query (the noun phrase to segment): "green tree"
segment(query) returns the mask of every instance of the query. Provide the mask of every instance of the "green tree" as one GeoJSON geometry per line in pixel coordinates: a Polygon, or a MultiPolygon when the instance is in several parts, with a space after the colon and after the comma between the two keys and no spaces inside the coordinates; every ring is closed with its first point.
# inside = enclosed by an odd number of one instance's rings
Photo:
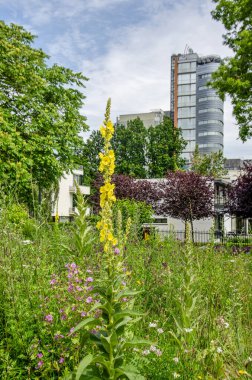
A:
{"type": "Polygon", "coordinates": [[[138,178],[146,178],[147,174],[146,159],[147,131],[139,117],[127,122],[127,126],[121,125],[115,125],[115,132],[112,143],[113,148],[116,154],[116,174],[123,174],[138,178]]]}
{"type": "Polygon", "coordinates": [[[173,171],[177,168],[182,168],[185,162],[180,155],[186,144],[186,143],[182,137],[180,129],[174,128],[173,124],[170,118],[164,117],[163,121],[160,125],[148,128],[148,144],[147,149],[148,169],[148,173],[150,178],[159,178],[164,177],[168,170],[173,171]]]}
{"type": "Polygon", "coordinates": [[[215,178],[219,178],[228,173],[224,166],[226,160],[223,155],[223,151],[214,152],[209,154],[201,155],[199,152],[198,145],[196,145],[195,151],[194,151],[192,159],[192,163],[191,170],[201,175],[210,177],[215,178]]]}
{"type": "Polygon", "coordinates": [[[77,151],[83,147],[83,139],[79,136],[80,132],[87,130],[84,116],[79,112],[83,104],[84,95],[77,89],[84,86],[85,77],[80,73],[75,73],[69,69],[56,65],[49,67],[47,63],[48,57],[43,51],[32,47],[35,37],[20,26],[13,24],[8,25],[1,21],[0,26],[0,181],[6,193],[11,188],[15,188],[15,193],[19,199],[27,200],[31,199],[31,189],[34,184],[40,189],[48,189],[57,182],[61,175],[75,166],[77,158],[77,151]]]}
{"type": "Polygon", "coordinates": [[[240,128],[239,133],[241,140],[245,141],[252,136],[252,109],[251,105],[252,99],[252,74],[251,70],[252,62],[252,30],[251,26],[252,20],[252,7],[251,0],[212,0],[217,4],[215,9],[212,13],[213,18],[222,22],[227,32],[224,36],[224,44],[233,50],[234,56],[230,58],[226,58],[220,66],[218,70],[213,74],[213,80],[211,84],[218,92],[223,100],[226,93],[230,96],[233,106],[233,112],[238,124],[240,128]]]}
{"type": "Polygon", "coordinates": [[[103,139],[101,135],[100,131],[93,131],[85,143],[84,146],[82,153],[82,157],[81,160],[84,167],[84,183],[89,184],[96,178],[98,171],[100,160],[99,156],[99,152],[103,152],[103,139]]]}

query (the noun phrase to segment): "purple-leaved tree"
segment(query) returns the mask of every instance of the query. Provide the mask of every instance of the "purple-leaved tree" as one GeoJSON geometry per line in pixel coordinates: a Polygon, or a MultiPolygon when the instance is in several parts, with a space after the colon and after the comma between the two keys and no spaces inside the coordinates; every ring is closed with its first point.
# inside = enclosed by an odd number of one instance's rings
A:
{"type": "Polygon", "coordinates": [[[165,180],[159,183],[159,192],[160,200],[157,207],[157,213],[160,215],[168,215],[174,218],[181,219],[185,222],[185,226],[190,223],[193,238],[193,221],[209,217],[213,215],[214,211],[214,188],[213,181],[208,177],[204,177],[201,175],[191,171],[178,171],[174,172],[168,172],[165,180]]]}
{"type": "Polygon", "coordinates": [[[239,217],[248,218],[252,218],[252,164],[247,163],[245,166],[244,171],[232,184],[228,190],[228,198],[227,205],[229,210],[231,214],[239,217]]]}
{"type": "MultiPolygon", "coordinates": [[[[117,199],[133,199],[137,201],[141,201],[145,202],[150,205],[155,209],[155,207],[159,198],[159,193],[156,185],[147,180],[137,180],[132,177],[126,175],[118,174],[114,174],[112,177],[112,181],[115,185],[115,195],[117,199]]],[[[93,193],[90,198],[95,214],[99,211],[100,207],[99,202],[100,202],[99,189],[103,183],[103,179],[101,175],[98,175],[95,180],[92,184],[93,193]]]]}

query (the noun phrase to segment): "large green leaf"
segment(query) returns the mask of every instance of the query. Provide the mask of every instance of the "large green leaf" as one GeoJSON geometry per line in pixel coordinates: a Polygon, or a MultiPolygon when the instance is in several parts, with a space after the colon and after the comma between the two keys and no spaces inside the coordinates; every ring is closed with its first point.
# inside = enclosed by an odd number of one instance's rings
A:
{"type": "Polygon", "coordinates": [[[128,380],[146,380],[145,377],[140,374],[139,374],[138,370],[134,366],[130,365],[127,366],[118,368],[117,370],[116,368],[116,373],[115,378],[118,379],[122,376],[126,376],[128,380]]]}
{"type": "Polygon", "coordinates": [[[82,321],[74,328],[73,333],[77,332],[79,330],[84,327],[97,326],[95,325],[99,324],[99,320],[96,318],[90,317],[82,321]]]}
{"type": "Polygon", "coordinates": [[[90,355],[85,356],[81,361],[77,369],[76,376],[76,380],[79,380],[85,369],[92,363],[93,359],[93,355],[89,354],[90,355]]]}
{"type": "Polygon", "coordinates": [[[142,313],[132,310],[122,310],[122,311],[115,313],[114,318],[115,322],[121,321],[119,320],[121,319],[128,316],[135,317],[139,317],[144,315],[144,313],[142,313]]]}

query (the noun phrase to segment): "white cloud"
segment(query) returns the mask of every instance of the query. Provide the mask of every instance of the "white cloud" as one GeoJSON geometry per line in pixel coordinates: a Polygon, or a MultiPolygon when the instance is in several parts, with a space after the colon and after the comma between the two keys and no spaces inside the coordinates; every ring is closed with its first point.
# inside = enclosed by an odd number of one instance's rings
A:
{"type": "MultiPolygon", "coordinates": [[[[212,20],[210,13],[211,4],[208,0],[201,3],[201,7],[197,7],[199,1],[195,0],[182,4],[177,2],[175,7],[169,8],[160,7],[161,11],[156,10],[154,16],[145,23],[137,26],[130,26],[123,29],[110,41],[107,53],[92,62],[84,62],[83,67],[84,74],[90,78],[87,88],[87,96],[85,109],[88,117],[88,122],[92,129],[98,128],[102,121],[107,98],[112,97],[112,117],[114,121],[119,114],[143,112],[147,112],[152,109],[159,108],[166,110],[170,108],[169,100],[170,84],[170,54],[183,52],[186,44],[193,48],[199,55],[216,54],[223,56],[230,55],[230,51],[222,45],[222,35],[224,31],[221,25],[212,20]]],[[[241,140],[237,141],[238,131],[233,118],[231,104],[227,102],[225,108],[225,153],[227,157],[252,156],[252,140],[242,145],[241,140]]]]}

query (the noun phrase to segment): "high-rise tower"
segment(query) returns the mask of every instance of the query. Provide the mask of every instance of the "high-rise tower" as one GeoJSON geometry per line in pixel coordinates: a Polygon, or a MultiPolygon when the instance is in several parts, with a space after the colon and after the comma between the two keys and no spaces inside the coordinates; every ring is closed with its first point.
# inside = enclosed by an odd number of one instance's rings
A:
{"type": "Polygon", "coordinates": [[[185,54],[172,55],[171,60],[171,104],[170,108],[175,127],[181,128],[183,137],[188,142],[182,155],[189,163],[197,143],[200,154],[206,154],[223,150],[223,103],[217,94],[215,90],[206,85],[211,79],[211,75],[218,67],[221,60],[219,56],[213,55],[200,57],[189,48],[189,52],[185,54]]]}

